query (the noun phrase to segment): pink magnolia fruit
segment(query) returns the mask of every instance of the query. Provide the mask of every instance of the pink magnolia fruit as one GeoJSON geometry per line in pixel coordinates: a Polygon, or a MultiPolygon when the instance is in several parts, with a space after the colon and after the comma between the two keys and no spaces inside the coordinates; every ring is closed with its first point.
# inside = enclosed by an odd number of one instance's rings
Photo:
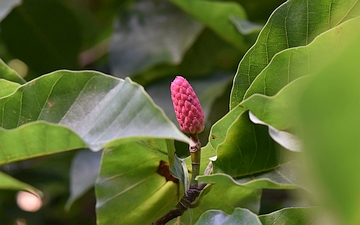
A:
{"type": "Polygon", "coordinates": [[[170,88],[171,90],[171,95],[175,113],[178,122],[182,131],[186,133],[194,134],[198,134],[204,130],[204,114],[200,102],[193,89],[189,83],[185,78],[181,76],[177,76],[171,84],[170,88]]]}

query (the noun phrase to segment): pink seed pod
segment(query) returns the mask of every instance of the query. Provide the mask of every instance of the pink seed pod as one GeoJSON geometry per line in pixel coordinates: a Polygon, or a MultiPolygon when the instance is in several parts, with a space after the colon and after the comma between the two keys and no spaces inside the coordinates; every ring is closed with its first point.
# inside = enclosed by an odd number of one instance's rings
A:
{"type": "Polygon", "coordinates": [[[204,130],[204,114],[200,102],[193,89],[189,83],[185,78],[181,76],[177,76],[171,84],[170,88],[172,100],[176,117],[182,131],[186,133],[194,134],[198,134],[204,130]]]}

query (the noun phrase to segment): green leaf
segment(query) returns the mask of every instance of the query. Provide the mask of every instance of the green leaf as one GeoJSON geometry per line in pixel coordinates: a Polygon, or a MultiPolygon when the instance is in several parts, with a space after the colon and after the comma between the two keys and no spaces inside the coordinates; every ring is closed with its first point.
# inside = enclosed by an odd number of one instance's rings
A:
{"type": "Polygon", "coordinates": [[[49,1],[34,0],[30,1],[25,1],[18,7],[14,8],[10,14],[1,22],[1,37],[10,53],[15,57],[23,61],[31,68],[40,73],[48,72],[60,68],[77,68],[77,58],[81,44],[80,26],[76,18],[69,9],[62,5],[61,1],[49,1]]]}
{"type": "MultiPolygon", "coordinates": [[[[314,76],[313,81],[305,88],[304,94],[300,100],[298,113],[299,117],[298,125],[304,144],[304,151],[309,172],[307,175],[314,179],[317,191],[316,198],[320,200],[323,206],[330,210],[336,222],[340,224],[358,224],[360,221],[358,210],[360,206],[358,199],[360,198],[360,182],[358,172],[360,168],[359,160],[360,154],[358,150],[360,145],[359,118],[360,110],[359,99],[360,69],[358,60],[360,56],[360,45],[358,41],[360,37],[360,33],[358,29],[353,29],[353,39],[346,39],[347,48],[342,52],[338,52],[337,59],[327,65],[328,66],[314,76]]],[[[355,24],[358,28],[360,24],[360,17],[347,22],[349,26],[355,24]]]]}
{"type": "Polygon", "coordinates": [[[157,3],[150,1],[139,1],[130,9],[122,13],[117,22],[111,45],[110,60],[113,74],[122,78],[133,75],[149,67],[160,63],[175,64],[179,64],[188,48],[193,44],[197,37],[204,28],[201,24],[193,20],[187,15],[172,4],[165,1],[157,3]]]}
{"type": "Polygon", "coordinates": [[[1,79],[0,80],[0,97],[2,97],[10,94],[14,92],[20,85],[17,83],[16,83],[9,81],[1,79]]]}
{"type": "Polygon", "coordinates": [[[221,140],[213,143],[213,147],[217,152],[217,159],[213,163],[215,172],[226,173],[234,177],[244,176],[265,171],[276,168],[281,162],[283,151],[280,146],[275,143],[268,135],[267,127],[262,125],[254,124],[249,120],[248,114],[240,105],[238,107],[231,111],[213,126],[209,137],[221,140]]]}
{"type": "Polygon", "coordinates": [[[75,201],[93,187],[94,187],[99,171],[102,152],[101,151],[97,152],[93,152],[89,150],[79,150],[76,154],[71,164],[70,171],[70,196],[66,204],[65,208],[69,209],[73,203],[75,201]]]}
{"type": "Polygon", "coordinates": [[[56,125],[41,121],[37,122],[30,123],[22,126],[17,129],[5,130],[7,129],[0,128],[0,164],[2,164],[34,157],[47,155],[59,152],[87,147],[81,138],[68,128],[60,125],[56,125]]]}
{"type": "Polygon", "coordinates": [[[172,220],[169,224],[187,224],[191,225],[195,223],[200,217],[204,213],[209,210],[214,209],[219,209],[229,214],[233,212],[235,208],[239,207],[246,208],[252,212],[257,213],[260,207],[260,203],[261,191],[243,187],[237,186],[233,184],[213,184],[208,194],[203,197],[198,207],[190,209],[183,214],[180,218],[172,220]]]}
{"type": "Polygon", "coordinates": [[[262,173],[256,174],[239,179],[235,179],[230,176],[226,174],[221,173],[217,173],[205,176],[198,176],[197,180],[201,182],[220,184],[238,185],[249,188],[260,189],[291,189],[303,186],[303,183],[299,176],[299,171],[301,167],[297,161],[291,161],[280,166],[275,169],[262,173]]]}
{"type": "Polygon", "coordinates": [[[3,137],[7,139],[2,142],[3,153],[0,159],[2,163],[60,151],[65,147],[63,151],[72,149],[89,147],[93,150],[99,150],[105,146],[109,147],[114,146],[125,140],[139,140],[154,137],[172,139],[188,142],[188,138],[183,134],[166,118],[164,114],[153,102],[145,92],[142,87],[136,84],[129,79],[123,80],[111,77],[97,72],[85,71],[74,72],[68,71],[57,71],[34,80],[23,85],[10,95],[0,98],[0,105],[2,112],[0,119],[0,124],[3,128],[12,130],[1,130],[3,137]],[[19,127],[25,123],[42,120],[60,125],[52,125],[42,122],[32,123],[25,126],[19,127]],[[29,141],[38,144],[41,148],[25,145],[29,141]],[[50,136],[57,140],[47,139],[45,135],[48,131],[50,136]],[[28,136],[20,134],[25,132],[33,132],[28,136]],[[57,147],[52,143],[64,142],[57,147]],[[29,155],[28,150],[37,152],[29,155]],[[17,143],[16,139],[23,140],[17,143]],[[64,126],[72,129],[65,129],[64,126]],[[51,146],[49,151],[47,146],[51,146]]]}
{"type": "Polygon", "coordinates": [[[303,94],[303,88],[310,82],[311,78],[310,76],[305,76],[298,79],[288,84],[275,95],[270,97],[265,95],[255,94],[243,101],[240,105],[249,110],[258,118],[264,122],[280,130],[291,130],[294,126],[296,121],[296,115],[292,112],[297,108],[297,103],[296,99],[303,94]]]}
{"type": "Polygon", "coordinates": [[[227,214],[222,211],[218,210],[210,210],[203,214],[195,225],[207,224],[208,225],[223,225],[228,224],[249,225],[262,225],[256,214],[252,213],[250,210],[246,209],[236,208],[232,214],[230,215],[227,214]]]}
{"type": "Polygon", "coordinates": [[[42,192],[28,184],[22,182],[0,171],[0,189],[13,190],[21,190],[30,192],[37,196],[42,196],[42,192]]]}
{"type": "Polygon", "coordinates": [[[195,18],[200,21],[215,32],[221,37],[236,47],[243,52],[248,48],[243,36],[237,31],[235,27],[230,20],[230,16],[236,16],[245,19],[246,15],[244,9],[238,4],[234,2],[218,2],[210,1],[176,0],[169,0],[178,6],[195,18]]]}
{"type": "Polygon", "coordinates": [[[360,7],[360,4],[355,0],[333,4],[333,2],[325,1],[310,2],[303,0],[289,0],[277,9],[273,13],[260,33],[256,42],[250,50],[246,54],[241,61],[236,75],[234,79],[230,102],[230,108],[232,109],[245,98],[245,93],[253,81],[259,74],[269,63],[275,54],[286,49],[309,44],[314,38],[323,32],[333,27],[338,25],[350,16],[355,16],[354,11],[360,7]]]}
{"type": "Polygon", "coordinates": [[[24,84],[25,82],[25,80],[18,74],[14,70],[7,66],[1,58],[0,59],[0,79],[3,79],[14,82],[21,84],[24,84]]]}
{"type": "Polygon", "coordinates": [[[118,224],[120,219],[122,224],[150,224],[162,216],[175,206],[182,197],[183,191],[179,184],[167,179],[164,175],[170,175],[169,167],[163,166],[162,162],[167,162],[166,149],[162,149],[162,146],[166,146],[165,140],[153,140],[149,141],[141,141],[125,143],[113,148],[104,150],[101,165],[99,177],[96,183],[97,208],[97,222],[99,225],[106,224],[118,224]]]}
{"type": "Polygon", "coordinates": [[[260,222],[261,220],[262,225],[287,224],[285,225],[297,225],[312,224],[312,223],[314,219],[316,210],[312,207],[308,207],[310,208],[286,208],[273,212],[269,214],[259,216],[260,222]]]}

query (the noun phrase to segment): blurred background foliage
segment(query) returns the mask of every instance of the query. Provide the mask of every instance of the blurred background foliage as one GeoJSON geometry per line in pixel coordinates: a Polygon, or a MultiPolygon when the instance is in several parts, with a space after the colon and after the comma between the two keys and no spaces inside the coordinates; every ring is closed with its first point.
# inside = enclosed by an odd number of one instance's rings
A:
{"type": "MultiPolygon", "coordinates": [[[[27,80],[31,80],[41,75],[60,69],[85,70],[95,70],[119,77],[130,77],[144,87],[158,105],[163,109],[170,119],[174,120],[170,98],[169,85],[174,76],[181,74],[189,80],[202,101],[208,128],[228,111],[231,82],[241,58],[255,41],[259,31],[275,8],[282,4],[285,0],[266,0],[256,1],[248,0],[216,1],[144,0],[140,1],[129,0],[4,0],[0,2],[0,57],[27,80]]],[[[93,189],[90,184],[88,192],[65,208],[70,195],[70,179],[74,170],[73,161],[80,152],[73,151],[9,164],[2,166],[1,170],[43,191],[44,195],[44,207],[34,213],[21,210],[16,204],[16,191],[0,191],[0,224],[95,224],[95,198],[93,189]]],[[[208,131],[202,134],[203,143],[207,143],[208,131]]],[[[186,156],[186,152],[178,152],[179,155],[186,156]]]]}

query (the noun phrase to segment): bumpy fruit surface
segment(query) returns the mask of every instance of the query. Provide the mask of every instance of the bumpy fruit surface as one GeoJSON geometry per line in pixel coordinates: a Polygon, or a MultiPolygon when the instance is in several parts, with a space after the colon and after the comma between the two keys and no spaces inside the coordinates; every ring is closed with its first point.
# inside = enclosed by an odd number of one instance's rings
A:
{"type": "Polygon", "coordinates": [[[177,76],[171,84],[171,95],[176,116],[178,122],[182,131],[186,133],[194,134],[198,134],[204,130],[204,114],[200,102],[193,89],[187,80],[181,76],[177,76]]]}

